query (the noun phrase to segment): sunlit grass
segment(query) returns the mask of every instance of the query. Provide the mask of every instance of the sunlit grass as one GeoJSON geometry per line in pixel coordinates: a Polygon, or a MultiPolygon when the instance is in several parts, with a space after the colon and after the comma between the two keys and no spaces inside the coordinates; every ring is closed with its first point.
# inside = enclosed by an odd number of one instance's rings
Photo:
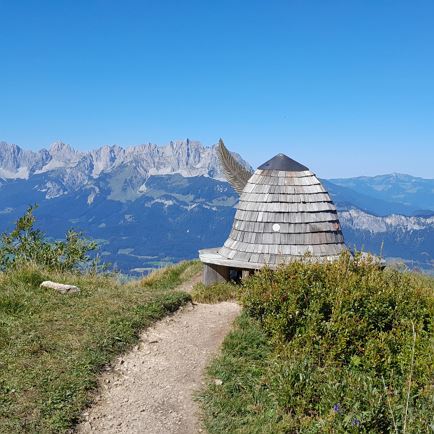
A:
{"type": "Polygon", "coordinates": [[[29,265],[18,270],[0,274],[0,433],[53,433],[64,432],[74,424],[85,406],[90,402],[99,371],[118,354],[124,351],[137,340],[140,330],[189,301],[191,296],[173,289],[185,280],[197,265],[187,262],[160,271],[140,282],[121,284],[116,275],[82,274],[45,272],[37,267],[29,265]],[[47,279],[77,285],[81,290],[79,294],[61,295],[54,291],[40,288],[38,284],[47,279]]]}

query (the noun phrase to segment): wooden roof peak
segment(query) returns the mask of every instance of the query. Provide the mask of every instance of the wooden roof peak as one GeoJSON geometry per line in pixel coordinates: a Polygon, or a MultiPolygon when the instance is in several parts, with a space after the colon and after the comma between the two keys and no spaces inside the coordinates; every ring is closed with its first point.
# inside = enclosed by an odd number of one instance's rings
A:
{"type": "Polygon", "coordinates": [[[266,162],[257,168],[263,170],[268,170],[289,171],[295,172],[304,171],[310,170],[305,166],[290,158],[284,154],[280,153],[271,159],[266,162]]]}

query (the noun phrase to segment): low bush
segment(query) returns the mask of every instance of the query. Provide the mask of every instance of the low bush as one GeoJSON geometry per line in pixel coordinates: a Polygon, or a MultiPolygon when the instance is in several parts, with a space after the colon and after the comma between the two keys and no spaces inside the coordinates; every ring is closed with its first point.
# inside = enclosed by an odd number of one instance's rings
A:
{"type": "MultiPolygon", "coordinates": [[[[244,397],[250,405],[255,405],[274,416],[266,421],[271,424],[270,432],[342,433],[355,432],[383,433],[392,432],[429,432],[433,409],[432,368],[434,360],[432,350],[434,303],[432,288],[425,279],[415,274],[381,269],[371,260],[357,258],[353,262],[348,255],[343,255],[338,262],[325,264],[292,263],[273,272],[266,268],[243,283],[241,298],[246,314],[256,322],[268,337],[272,350],[268,352],[253,385],[241,384],[224,398],[234,402],[244,397]],[[253,403],[248,390],[260,386],[264,392],[253,403]]],[[[242,428],[245,415],[241,413],[229,416],[234,432],[263,432],[264,416],[250,416],[249,427],[242,428]]],[[[206,392],[208,415],[214,411],[212,393],[206,392]]],[[[243,365],[248,366],[250,356],[239,353],[243,365]]],[[[214,364],[224,370],[224,355],[214,364]]],[[[230,378],[231,372],[226,369],[226,375],[230,378]]]]}
{"type": "Polygon", "coordinates": [[[40,230],[35,228],[35,224],[36,220],[34,214],[37,205],[29,207],[24,215],[16,221],[14,229],[9,233],[3,233],[0,238],[0,271],[3,271],[14,268],[20,268],[28,264],[36,264],[50,270],[64,271],[98,269],[99,265],[97,256],[92,258],[89,254],[97,249],[97,243],[84,237],[82,233],[71,229],[65,234],[65,240],[51,241],[47,240],[45,236],[40,230]]]}

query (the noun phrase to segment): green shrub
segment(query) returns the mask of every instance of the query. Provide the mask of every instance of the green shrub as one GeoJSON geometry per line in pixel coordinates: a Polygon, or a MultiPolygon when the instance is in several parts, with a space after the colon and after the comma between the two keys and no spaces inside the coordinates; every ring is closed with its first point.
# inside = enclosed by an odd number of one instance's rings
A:
{"type": "Polygon", "coordinates": [[[390,270],[381,270],[372,260],[356,258],[353,262],[348,255],[343,255],[337,263],[311,264],[297,262],[273,271],[265,269],[243,283],[241,299],[247,314],[258,321],[271,340],[274,350],[263,373],[269,393],[274,396],[285,417],[286,432],[371,432],[376,433],[393,432],[427,432],[433,408],[431,381],[433,364],[432,339],[434,308],[432,289],[418,275],[390,270]]]}
{"type": "Polygon", "coordinates": [[[70,229],[67,233],[64,241],[59,241],[49,242],[41,231],[34,228],[35,221],[35,217],[33,213],[37,206],[35,205],[29,207],[24,215],[18,219],[11,233],[2,233],[0,240],[0,271],[4,271],[15,267],[33,263],[38,266],[42,266],[48,270],[69,271],[76,269],[83,269],[98,268],[98,263],[97,259],[93,259],[89,256],[89,252],[96,250],[97,244],[93,241],[87,239],[83,237],[82,233],[70,229]]]}

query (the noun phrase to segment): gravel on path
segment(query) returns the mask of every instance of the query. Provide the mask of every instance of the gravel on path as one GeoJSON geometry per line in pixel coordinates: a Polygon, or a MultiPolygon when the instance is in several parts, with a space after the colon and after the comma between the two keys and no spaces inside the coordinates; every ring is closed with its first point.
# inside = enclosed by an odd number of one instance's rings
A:
{"type": "Polygon", "coordinates": [[[102,375],[99,394],[93,406],[83,414],[83,420],[77,428],[78,433],[82,433],[181,434],[193,434],[202,432],[198,405],[194,399],[194,394],[203,386],[205,368],[218,350],[224,338],[231,328],[233,322],[240,311],[240,306],[232,302],[225,302],[217,304],[196,304],[185,306],[172,316],[167,317],[143,332],[139,344],[131,351],[118,358],[113,367],[109,371],[102,375]]]}

